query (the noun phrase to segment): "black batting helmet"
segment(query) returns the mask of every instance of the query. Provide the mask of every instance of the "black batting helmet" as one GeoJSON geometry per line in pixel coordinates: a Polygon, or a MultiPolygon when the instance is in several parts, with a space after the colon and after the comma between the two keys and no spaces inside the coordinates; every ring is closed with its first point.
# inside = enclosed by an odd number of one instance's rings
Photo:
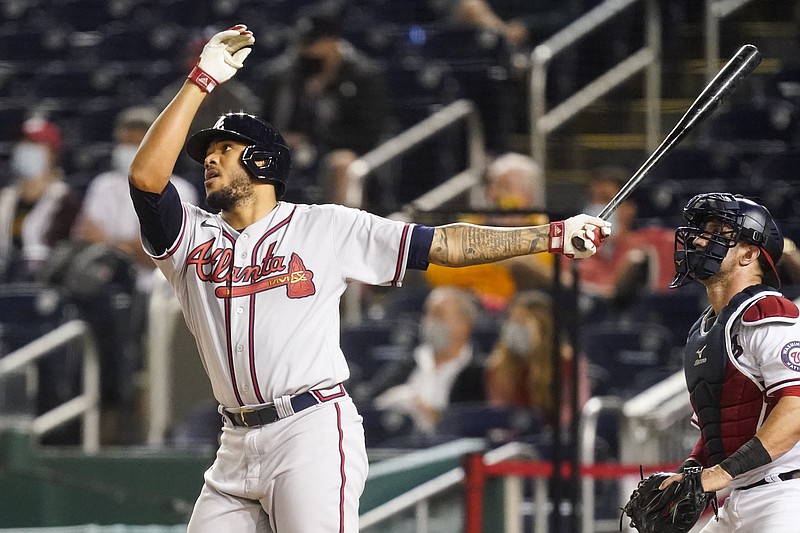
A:
{"type": "Polygon", "coordinates": [[[229,113],[220,117],[212,127],[198,132],[191,136],[186,145],[186,151],[191,158],[202,164],[205,159],[208,147],[212,142],[226,139],[238,141],[247,144],[241,158],[243,164],[253,177],[272,183],[275,187],[278,200],[283,196],[291,167],[291,154],[286,142],[277,130],[270,124],[253,115],[245,113],[229,113]]]}
{"type": "Polygon", "coordinates": [[[776,288],[780,288],[780,280],[775,266],[782,256],[783,250],[783,236],[781,231],[767,208],[756,202],[743,196],[726,193],[703,193],[691,198],[682,213],[690,225],[676,229],[675,248],[675,258],[676,275],[669,287],[678,287],[696,279],[705,279],[719,272],[720,265],[728,250],[738,242],[746,242],[758,246],[761,252],[759,259],[764,273],[764,283],[776,288]],[[732,233],[707,232],[704,225],[711,218],[719,219],[732,233]],[[702,249],[696,249],[693,243],[696,237],[701,237],[709,243],[702,249]]]}

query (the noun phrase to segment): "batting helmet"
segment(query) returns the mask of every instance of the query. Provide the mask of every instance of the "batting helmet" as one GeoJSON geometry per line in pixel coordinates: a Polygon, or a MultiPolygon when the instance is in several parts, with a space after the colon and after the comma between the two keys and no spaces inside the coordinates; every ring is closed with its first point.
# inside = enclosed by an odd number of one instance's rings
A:
{"type": "Polygon", "coordinates": [[[764,273],[764,283],[776,288],[780,287],[780,280],[775,266],[782,256],[783,248],[783,235],[772,216],[766,207],[742,196],[725,193],[705,193],[697,195],[690,200],[683,211],[684,218],[689,222],[689,226],[679,227],[676,231],[674,255],[676,274],[669,287],[678,287],[697,279],[703,280],[719,272],[720,265],[728,250],[738,242],[745,242],[758,246],[761,252],[759,260],[764,273]],[[709,232],[704,227],[706,222],[712,218],[720,220],[726,228],[730,228],[731,232],[723,234],[724,229],[720,227],[719,232],[709,232]],[[697,249],[694,244],[696,237],[701,237],[708,242],[704,249],[697,249]]]}
{"type": "Polygon", "coordinates": [[[291,167],[291,154],[286,142],[277,130],[268,123],[253,115],[242,113],[229,113],[220,117],[212,127],[198,132],[191,136],[186,145],[186,151],[191,158],[202,164],[205,159],[208,146],[215,141],[228,139],[248,144],[242,153],[241,160],[244,166],[254,178],[274,184],[278,200],[283,196],[291,167]]]}

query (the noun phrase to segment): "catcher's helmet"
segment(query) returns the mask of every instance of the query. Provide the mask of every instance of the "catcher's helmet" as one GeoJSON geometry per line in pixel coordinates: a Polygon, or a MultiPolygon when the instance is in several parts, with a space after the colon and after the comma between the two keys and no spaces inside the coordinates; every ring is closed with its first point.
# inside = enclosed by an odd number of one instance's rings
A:
{"type": "Polygon", "coordinates": [[[186,151],[191,158],[202,164],[205,160],[207,148],[211,142],[227,139],[238,141],[248,145],[242,153],[241,161],[250,174],[257,179],[264,180],[275,185],[277,198],[280,199],[284,193],[291,166],[291,154],[286,142],[277,130],[268,123],[253,115],[242,113],[229,113],[220,117],[212,127],[198,132],[191,136],[186,145],[186,151]]]}
{"type": "Polygon", "coordinates": [[[676,230],[674,258],[676,274],[669,287],[679,287],[696,279],[703,280],[719,272],[720,265],[728,250],[738,242],[746,242],[758,246],[761,252],[759,259],[764,273],[764,283],[777,288],[781,285],[775,265],[780,260],[783,250],[783,235],[772,216],[766,207],[742,196],[725,193],[703,193],[691,198],[682,213],[690,225],[680,227],[676,230]],[[704,225],[711,218],[720,220],[731,232],[725,234],[705,231],[704,225]],[[708,242],[702,250],[695,247],[694,241],[699,236],[708,242]]]}

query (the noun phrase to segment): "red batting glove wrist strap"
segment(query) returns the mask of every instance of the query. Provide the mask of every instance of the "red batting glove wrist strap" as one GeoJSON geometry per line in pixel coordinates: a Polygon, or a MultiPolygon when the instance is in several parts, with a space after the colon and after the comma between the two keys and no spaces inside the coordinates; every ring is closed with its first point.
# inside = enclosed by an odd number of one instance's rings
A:
{"type": "Polygon", "coordinates": [[[188,76],[188,79],[192,81],[201,88],[204,92],[209,93],[219,84],[214,78],[198,66],[195,66],[188,76]]]}
{"type": "Polygon", "coordinates": [[[549,223],[549,236],[548,251],[552,253],[559,253],[563,254],[564,248],[564,221],[558,221],[549,223]]]}

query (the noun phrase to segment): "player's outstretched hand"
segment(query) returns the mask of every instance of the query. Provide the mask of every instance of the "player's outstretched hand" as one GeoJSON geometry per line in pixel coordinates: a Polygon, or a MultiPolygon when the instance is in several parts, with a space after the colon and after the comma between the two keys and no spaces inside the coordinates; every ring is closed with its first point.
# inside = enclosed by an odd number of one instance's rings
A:
{"type": "Polygon", "coordinates": [[[232,78],[236,73],[252,50],[255,39],[253,33],[244,25],[236,25],[213,36],[204,47],[201,53],[197,64],[188,77],[204,90],[209,93],[218,85],[232,78]]]}
{"type": "Polygon", "coordinates": [[[600,218],[584,214],[580,214],[562,221],[550,223],[550,230],[549,251],[553,253],[559,253],[569,257],[582,259],[592,256],[597,251],[597,247],[603,239],[611,235],[611,224],[607,221],[600,218]],[[572,239],[577,236],[584,241],[584,250],[579,250],[573,246],[572,239]]]}

